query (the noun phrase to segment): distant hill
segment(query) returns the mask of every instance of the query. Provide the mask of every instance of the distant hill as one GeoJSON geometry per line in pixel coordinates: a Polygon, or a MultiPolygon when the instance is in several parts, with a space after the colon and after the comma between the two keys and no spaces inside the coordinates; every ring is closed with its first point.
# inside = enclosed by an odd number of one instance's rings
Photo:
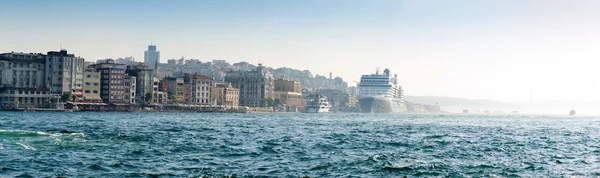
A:
{"type": "Polygon", "coordinates": [[[489,100],[479,99],[477,100],[461,98],[454,97],[434,96],[404,96],[405,100],[416,103],[425,104],[430,104],[432,105],[438,103],[441,105],[465,106],[478,106],[499,107],[507,106],[510,104],[504,102],[489,100]]]}
{"type": "Polygon", "coordinates": [[[456,112],[462,112],[463,109],[467,109],[471,112],[479,111],[482,112],[486,110],[493,112],[497,110],[502,110],[509,112],[515,107],[511,104],[498,101],[479,99],[469,99],[453,97],[435,96],[405,96],[404,99],[410,102],[430,105],[439,104],[441,109],[445,111],[456,112]]]}
{"type": "Polygon", "coordinates": [[[449,112],[460,113],[464,109],[468,109],[470,113],[481,113],[485,111],[489,111],[493,113],[509,113],[516,111],[520,113],[539,114],[552,114],[567,115],[571,109],[577,110],[578,115],[600,114],[599,107],[600,109],[600,103],[581,102],[554,100],[548,100],[534,101],[533,103],[527,102],[505,102],[481,99],[469,99],[453,97],[435,96],[405,96],[405,100],[410,102],[424,104],[434,104],[439,103],[441,110],[449,112]]]}

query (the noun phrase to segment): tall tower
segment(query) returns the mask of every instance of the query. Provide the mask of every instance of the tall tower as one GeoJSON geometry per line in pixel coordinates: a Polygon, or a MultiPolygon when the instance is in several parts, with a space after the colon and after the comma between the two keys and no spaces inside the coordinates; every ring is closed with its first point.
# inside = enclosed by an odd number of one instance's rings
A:
{"type": "Polygon", "coordinates": [[[151,66],[155,64],[160,62],[159,55],[160,57],[160,53],[157,49],[155,45],[149,45],[147,51],[145,51],[144,58],[144,62],[147,66],[151,66]]]}

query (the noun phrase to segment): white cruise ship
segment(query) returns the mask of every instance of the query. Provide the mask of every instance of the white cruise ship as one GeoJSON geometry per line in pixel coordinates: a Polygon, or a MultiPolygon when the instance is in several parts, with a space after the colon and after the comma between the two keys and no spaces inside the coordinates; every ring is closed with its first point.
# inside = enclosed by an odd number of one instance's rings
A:
{"type": "Polygon", "coordinates": [[[403,98],[403,92],[401,86],[398,85],[397,76],[391,77],[389,69],[385,69],[383,73],[379,73],[379,69],[375,74],[366,75],[362,75],[360,82],[358,85],[359,94],[358,98],[361,112],[374,113],[382,113],[403,112],[407,112],[407,105],[403,98]]]}
{"type": "Polygon", "coordinates": [[[331,106],[328,101],[326,97],[322,95],[318,94],[313,94],[315,95],[309,96],[310,100],[307,103],[305,107],[305,112],[308,113],[320,113],[329,112],[329,110],[331,106]]]}

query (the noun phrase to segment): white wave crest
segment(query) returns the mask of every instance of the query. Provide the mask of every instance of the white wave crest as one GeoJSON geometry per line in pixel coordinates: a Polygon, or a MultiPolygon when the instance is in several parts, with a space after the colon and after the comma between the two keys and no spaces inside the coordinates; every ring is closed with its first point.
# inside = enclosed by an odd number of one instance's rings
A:
{"type": "Polygon", "coordinates": [[[20,142],[16,142],[16,144],[21,146],[25,149],[32,150],[37,150],[33,147],[20,142]]]}
{"type": "Polygon", "coordinates": [[[48,133],[40,131],[36,131],[20,130],[1,130],[0,128],[0,135],[1,133],[16,134],[14,135],[23,134],[30,134],[44,136],[52,136],[56,137],[61,136],[68,136],[81,137],[85,137],[84,133],[48,133]]]}

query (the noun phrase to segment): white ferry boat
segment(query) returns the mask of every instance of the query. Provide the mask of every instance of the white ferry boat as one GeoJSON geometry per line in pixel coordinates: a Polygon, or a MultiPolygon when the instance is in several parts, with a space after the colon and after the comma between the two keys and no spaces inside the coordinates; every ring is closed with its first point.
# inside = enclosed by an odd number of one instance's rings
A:
{"type": "Polygon", "coordinates": [[[313,98],[309,101],[308,101],[305,107],[305,112],[308,113],[320,113],[329,112],[329,110],[331,106],[328,101],[326,97],[322,95],[318,94],[314,94],[314,96],[310,96],[309,98],[313,98]]]}
{"type": "Polygon", "coordinates": [[[374,113],[382,113],[403,112],[407,112],[407,105],[403,98],[403,92],[401,86],[398,85],[397,76],[391,77],[389,69],[385,69],[383,73],[379,73],[378,69],[375,74],[366,75],[362,75],[360,82],[358,85],[359,94],[358,98],[361,112],[374,113]]]}

